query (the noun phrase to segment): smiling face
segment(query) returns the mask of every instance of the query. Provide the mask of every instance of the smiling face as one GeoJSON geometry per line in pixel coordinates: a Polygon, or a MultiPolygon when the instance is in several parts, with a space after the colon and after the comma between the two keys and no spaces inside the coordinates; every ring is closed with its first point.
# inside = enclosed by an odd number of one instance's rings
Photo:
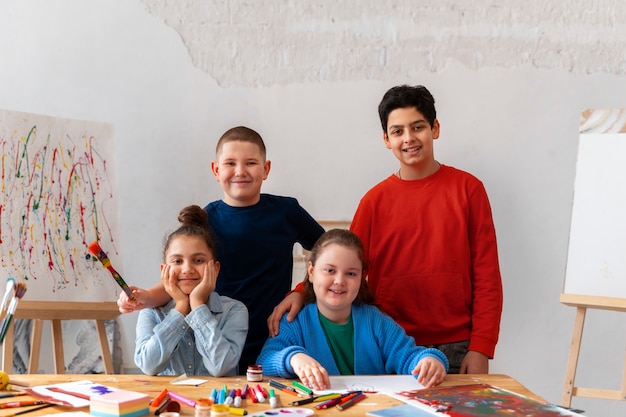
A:
{"type": "Polygon", "coordinates": [[[432,174],[439,166],[435,160],[433,143],[439,136],[439,123],[436,118],[432,127],[425,117],[414,107],[397,108],[388,114],[387,132],[383,132],[383,139],[387,148],[392,150],[395,156],[401,162],[401,179],[415,179],[432,174]]]}
{"type": "Polygon", "coordinates": [[[201,281],[208,262],[214,259],[214,255],[203,238],[199,236],[189,236],[181,235],[171,239],[165,258],[166,264],[170,266],[172,275],[173,273],[178,280],[178,285],[182,292],[188,295],[201,281]]]}
{"type": "Polygon", "coordinates": [[[308,279],[312,283],[320,313],[333,322],[341,324],[346,322],[350,315],[352,303],[358,295],[362,277],[362,262],[354,248],[349,248],[335,243],[331,243],[323,248],[316,260],[315,265],[308,263],[308,279]]]}
{"type": "Polygon", "coordinates": [[[268,176],[270,169],[270,161],[266,161],[258,146],[254,143],[236,140],[222,144],[217,161],[213,161],[211,166],[214,175],[224,191],[224,202],[229,205],[241,207],[255,204],[259,201],[262,183],[268,176]]]}

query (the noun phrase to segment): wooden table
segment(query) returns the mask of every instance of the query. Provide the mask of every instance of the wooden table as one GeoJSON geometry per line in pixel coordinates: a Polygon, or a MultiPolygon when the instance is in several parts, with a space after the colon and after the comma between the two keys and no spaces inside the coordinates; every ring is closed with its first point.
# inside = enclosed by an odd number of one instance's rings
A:
{"type": "MultiPolygon", "coordinates": [[[[165,388],[195,400],[208,397],[212,388],[221,388],[224,384],[229,388],[242,388],[247,382],[245,376],[217,378],[205,377],[197,377],[209,381],[199,386],[179,385],[173,385],[169,383],[174,377],[165,377],[136,375],[86,374],[82,375],[62,374],[29,374],[25,375],[11,375],[11,381],[15,383],[23,383],[31,386],[53,384],[74,381],[87,380],[115,388],[146,393],[153,399],[165,388]]],[[[545,402],[542,398],[536,395],[514,379],[507,375],[448,375],[442,386],[449,386],[485,383],[509,390],[545,402]]],[[[315,415],[340,415],[345,417],[356,416],[363,416],[366,412],[402,404],[400,401],[382,394],[368,394],[367,399],[344,411],[339,411],[334,409],[324,410],[315,410],[315,415]]],[[[25,417],[33,417],[65,411],[82,411],[89,412],[88,408],[78,409],[70,409],[57,406],[53,406],[25,414],[25,417]]],[[[242,407],[250,414],[270,409],[268,402],[254,404],[248,399],[243,401],[242,407]]],[[[290,403],[297,398],[276,389],[276,396],[280,398],[278,403],[280,407],[291,407],[290,403]]],[[[194,416],[195,410],[181,403],[181,416],[194,416]]],[[[28,408],[11,409],[0,409],[0,417],[12,415],[16,411],[21,411],[28,408]]],[[[0,398],[0,402],[9,402],[30,397],[0,398]]],[[[269,388],[267,375],[261,384],[264,388],[269,388]]],[[[315,404],[310,404],[302,407],[313,409],[315,404]]]]}

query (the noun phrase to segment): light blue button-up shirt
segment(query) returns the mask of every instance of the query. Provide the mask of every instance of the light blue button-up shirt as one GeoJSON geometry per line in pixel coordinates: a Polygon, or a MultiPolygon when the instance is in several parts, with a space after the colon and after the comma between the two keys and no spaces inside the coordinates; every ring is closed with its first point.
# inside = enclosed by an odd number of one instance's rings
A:
{"type": "Polygon", "coordinates": [[[136,330],[135,364],[147,375],[179,375],[185,373],[189,375],[209,375],[218,377],[237,374],[237,367],[248,331],[248,311],[243,303],[213,292],[210,296],[207,305],[200,306],[191,311],[186,317],[173,308],[175,304],[173,299],[165,306],[152,309],[144,309],[139,312],[136,330]]]}

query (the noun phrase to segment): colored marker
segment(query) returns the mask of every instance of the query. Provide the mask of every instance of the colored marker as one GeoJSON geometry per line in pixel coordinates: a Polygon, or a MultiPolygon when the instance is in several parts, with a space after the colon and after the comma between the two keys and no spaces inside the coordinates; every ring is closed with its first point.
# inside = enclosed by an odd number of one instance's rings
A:
{"type": "Polygon", "coordinates": [[[277,406],[277,399],[275,396],[275,394],[274,389],[270,389],[269,392],[269,403],[271,408],[276,408],[277,406]]]}
{"type": "Polygon", "coordinates": [[[259,386],[256,387],[258,388],[255,388],[253,392],[254,392],[259,403],[263,403],[265,401],[266,397],[264,396],[262,388],[259,386]]]}
{"type": "Polygon", "coordinates": [[[248,414],[247,411],[241,408],[230,407],[229,410],[230,414],[241,416],[244,416],[248,414]]]}
{"type": "Polygon", "coordinates": [[[268,398],[269,395],[268,394],[266,390],[259,384],[257,384],[256,389],[257,392],[261,392],[261,394],[265,397],[263,398],[268,398]]]}
{"type": "Polygon", "coordinates": [[[195,408],[196,402],[193,400],[183,396],[177,393],[173,392],[169,391],[171,392],[168,392],[168,396],[173,400],[175,400],[187,405],[190,407],[195,408]]]}
{"type": "Polygon", "coordinates": [[[218,391],[218,397],[217,404],[225,404],[226,396],[226,392],[223,388],[218,391]]]}
{"type": "Polygon", "coordinates": [[[241,391],[241,389],[237,389],[236,392],[233,402],[234,407],[240,407],[242,402],[241,391]]]}
{"type": "Polygon", "coordinates": [[[236,393],[236,389],[231,389],[230,393],[229,394],[226,398],[224,404],[229,405],[229,406],[233,404],[235,395],[236,393]]]}
{"type": "Polygon", "coordinates": [[[248,384],[245,384],[243,389],[241,393],[241,397],[242,399],[246,399],[248,392],[248,384]]]}
{"type": "Polygon", "coordinates": [[[313,395],[313,391],[309,388],[305,386],[297,381],[292,381],[292,385],[297,389],[298,389],[308,395],[313,395]]]}
{"type": "Polygon", "coordinates": [[[293,392],[296,393],[296,392],[295,388],[294,388],[282,383],[279,381],[272,379],[271,378],[268,382],[270,386],[282,390],[288,390],[293,392]]]}
{"type": "Polygon", "coordinates": [[[153,407],[158,408],[159,406],[166,397],[168,393],[168,390],[165,388],[154,398],[150,405],[153,407]]]}
{"type": "Polygon", "coordinates": [[[249,385],[248,390],[249,396],[253,403],[258,403],[259,401],[256,393],[253,387],[249,385]]]}

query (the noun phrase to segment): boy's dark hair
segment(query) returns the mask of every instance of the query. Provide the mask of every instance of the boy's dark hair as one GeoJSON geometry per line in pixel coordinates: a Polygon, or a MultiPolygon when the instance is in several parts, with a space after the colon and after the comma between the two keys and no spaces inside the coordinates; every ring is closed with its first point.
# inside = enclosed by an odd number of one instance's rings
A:
{"type": "Polygon", "coordinates": [[[266,157],[266,148],[263,140],[259,133],[245,126],[237,126],[226,131],[220,138],[216,146],[216,154],[218,156],[224,143],[235,141],[249,142],[257,145],[259,148],[264,160],[266,157]]]}
{"type": "Polygon", "coordinates": [[[436,118],[435,102],[434,98],[427,88],[420,85],[415,86],[403,85],[399,85],[391,88],[385,93],[378,107],[378,111],[383,131],[387,132],[389,114],[394,110],[400,108],[415,107],[419,112],[423,114],[426,119],[432,127],[436,118]]]}
{"type": "Polygon", "coordinates": [[[208,223],[208,213],[202,208],[196,205],[190,205],[182,209],[178,216],[178,220],[181,224],[176,230],[167,236],[164,242],[163,256],[164,260],[172,239],[182,236],[197,236],[203,239],[206,243],[208,248],[213,254],[215,257],[215,246],[211,229],[208,223]]]}
{"type": "MultiPolygon", "coordinates": [[[[367,304],[374,304],[374,296],[369,287],[366,279],[367,261],[365,257],[364,247],[359,237],[351,231],[344,229],[331,229],[320,236],[308,255],[307,260],[314,265],[320,255],[327,246],[331,244],[336,244],[356,251],[362,266],[362,279],[358,294],[353,303],[354,305],[367,304]]],[[[304,282],[304,304],[315,302],[316,298],[313,288],[313,284],[309,281],[308,267],[304,282]]]]}

